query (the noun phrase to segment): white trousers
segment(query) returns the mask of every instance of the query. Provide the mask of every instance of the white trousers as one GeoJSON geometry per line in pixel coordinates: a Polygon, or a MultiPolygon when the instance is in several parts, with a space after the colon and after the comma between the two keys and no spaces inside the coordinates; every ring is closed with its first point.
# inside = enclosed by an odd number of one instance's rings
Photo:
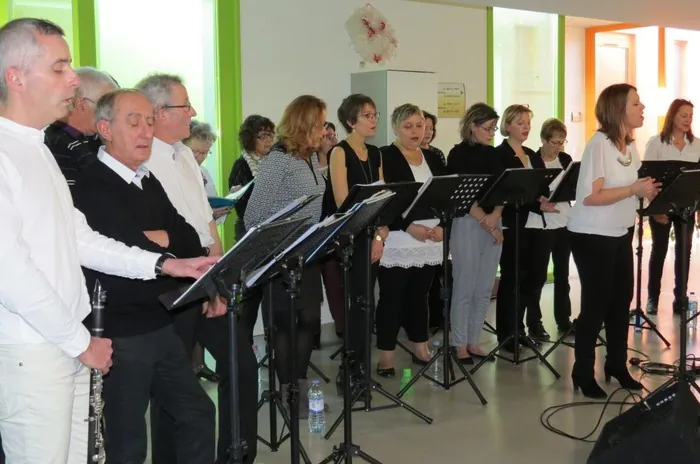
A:
{"type": "Polygon", "coordinates": [[[87,445],[89,405],[89,370],[76,359],[70,358],[52,344],[0,345],[0,431],[7,464],[84,464],[87,460],[87,445]]]}

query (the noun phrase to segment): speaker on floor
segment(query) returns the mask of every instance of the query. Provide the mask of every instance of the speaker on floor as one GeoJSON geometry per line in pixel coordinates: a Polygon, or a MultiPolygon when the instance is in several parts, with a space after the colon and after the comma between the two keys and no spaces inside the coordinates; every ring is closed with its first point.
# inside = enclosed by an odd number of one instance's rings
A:
{"type": "Polygon", "coordinates": [[[653,393],[605,425],[588,459],[587,464],[619,464],[623,463],[646,464],[679,464],[700,463],[700,442],[698,420],[700,413],[700,406],[686,383],[674,383],[667,387],[653,393]]]}

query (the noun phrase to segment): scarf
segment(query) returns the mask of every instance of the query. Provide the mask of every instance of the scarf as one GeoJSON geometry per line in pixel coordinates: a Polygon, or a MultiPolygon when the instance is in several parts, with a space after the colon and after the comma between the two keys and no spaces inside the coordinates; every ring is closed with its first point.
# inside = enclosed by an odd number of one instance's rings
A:
{"type": "Polygon", "coordinates": [[[247,163],[251,171],[253,178],[256,178],[259,170],[259,164],[262,158],[256,154],[251,154],[243,150],[242,156],[247,163]]]}

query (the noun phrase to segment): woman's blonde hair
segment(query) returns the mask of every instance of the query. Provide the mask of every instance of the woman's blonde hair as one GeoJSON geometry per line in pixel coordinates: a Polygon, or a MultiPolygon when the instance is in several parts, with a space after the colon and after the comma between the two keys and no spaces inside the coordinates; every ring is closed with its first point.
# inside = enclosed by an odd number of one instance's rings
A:
{"type": "Polygon", "coordinates": [[[277,139],[285,148],[288,153],[304,158],[309,158],[317,147],[311,146],[309,140],[313,130],[319,127],[323,127],[325,122],[323,115],[326,105],[324,101],[314,96],[308,95],[303,95],[294,99],[285,109],[281,120],[277,128],[277,139]]]}
{"type": "Polygon", "coordinates": [[[528,106],[519,104],[515,104],[507,107],[503,114],[503,121],[501,125],[500,130],[502,136],[507,137],[510,135],[506,127],[511,124],[518,117],[523,114],[528,114],[532,120],[533,113],[528,106]]]}

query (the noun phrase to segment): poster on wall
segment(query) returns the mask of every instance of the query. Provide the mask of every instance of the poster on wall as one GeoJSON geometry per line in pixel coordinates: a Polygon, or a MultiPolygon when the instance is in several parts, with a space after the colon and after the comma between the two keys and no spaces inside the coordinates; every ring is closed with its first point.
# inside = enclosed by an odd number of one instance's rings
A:
{"type": "Polygon", "coordinates": [[[461,83],[438,83],[438,118],[460,118],[464,115],[466,108],[465,84],[461,83]]]}

